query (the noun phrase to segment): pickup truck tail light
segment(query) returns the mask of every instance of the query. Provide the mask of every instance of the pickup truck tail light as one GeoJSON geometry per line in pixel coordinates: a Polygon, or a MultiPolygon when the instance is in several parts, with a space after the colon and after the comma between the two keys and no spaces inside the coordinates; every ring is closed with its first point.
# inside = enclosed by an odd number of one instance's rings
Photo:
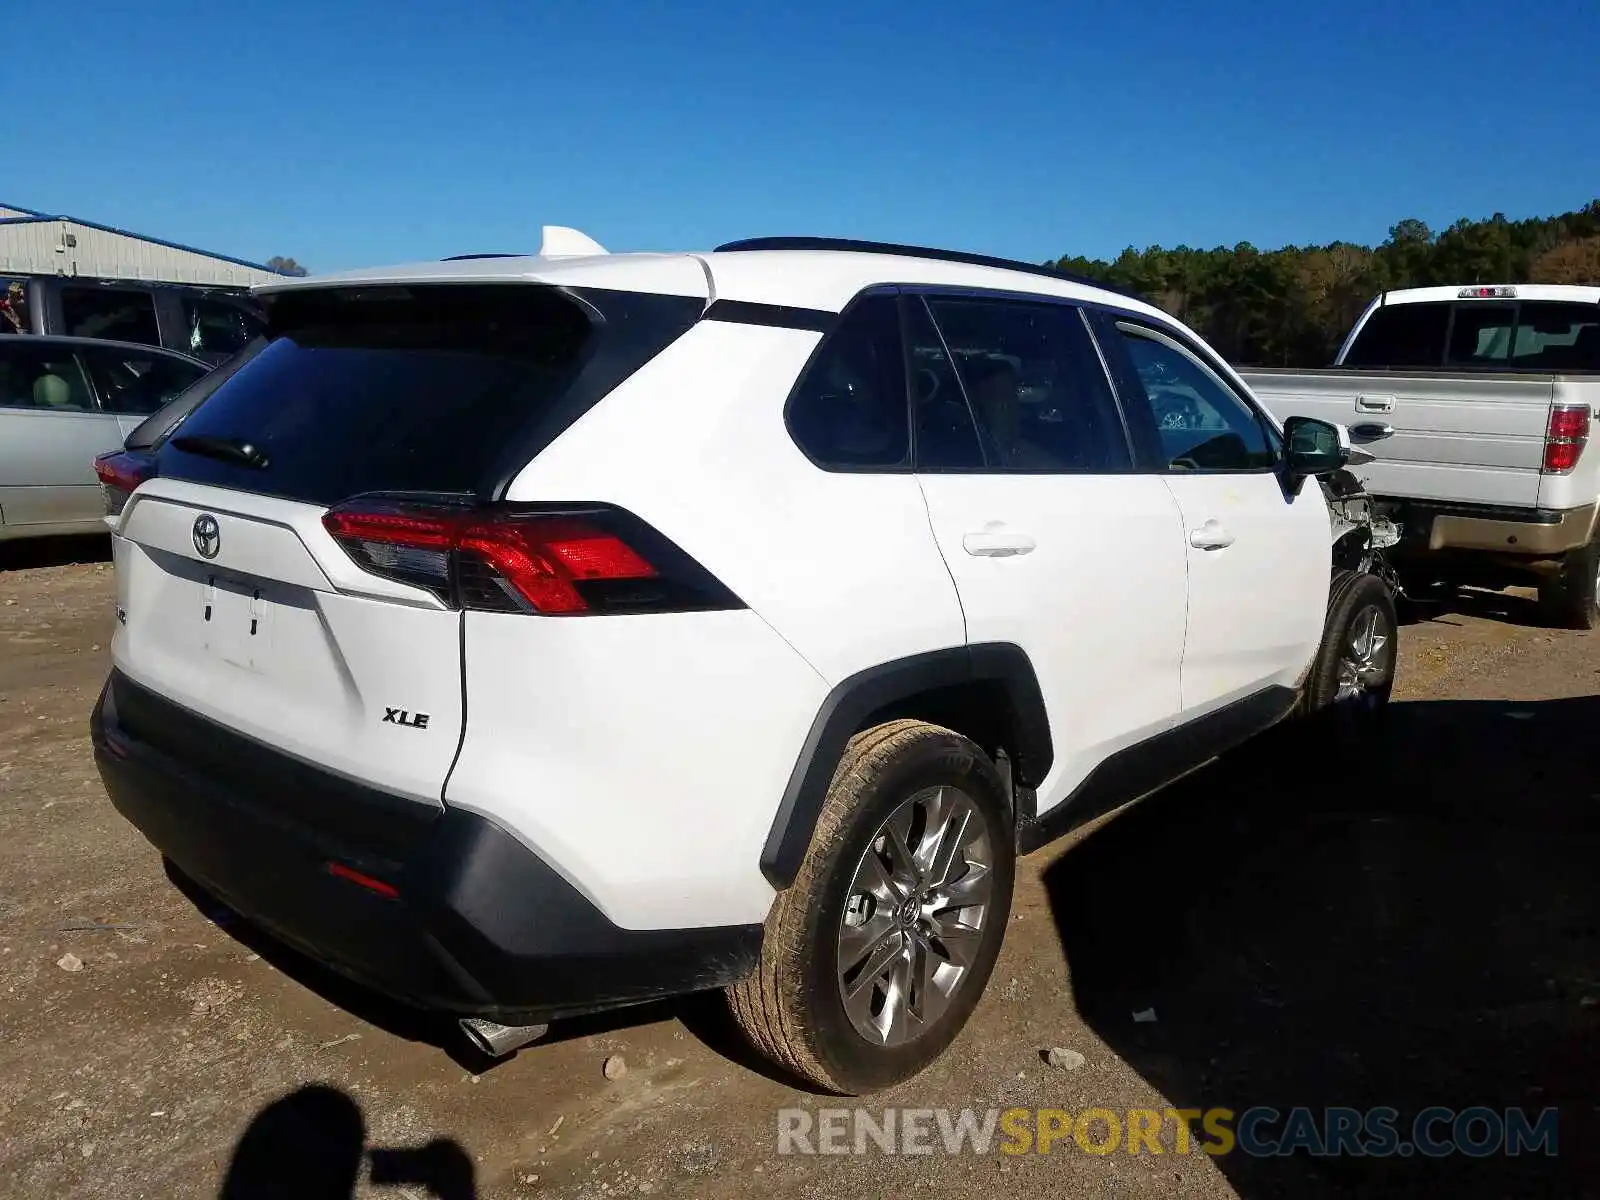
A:
{"type": "Polygon", "coordinates": [[[1543,469],[1545,473],[1568,473],[1576,466],[1589,438],[1591,423],[1591,413],[1588,405],[1556,405],[1551,409],[1545,445],[1543,469]]]}

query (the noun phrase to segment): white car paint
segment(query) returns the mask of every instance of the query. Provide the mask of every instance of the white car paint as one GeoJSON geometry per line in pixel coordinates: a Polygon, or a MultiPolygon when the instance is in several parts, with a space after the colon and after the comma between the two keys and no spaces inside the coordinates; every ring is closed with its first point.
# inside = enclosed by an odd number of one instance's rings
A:
{"type": "MultiPolygon", "coordinates": [[[[1264,683],[1296,683],[1315,652],[1329,577],[1328,516],[1314,485],[1292,503],[1272,496],[1275,476],[1009,476],[821,471],[798,450],[784,423],[784,403],[820,335],[756,322],[703,320],[591,407],[513,476],[506,501],[604,502],[625,508],[667,536],[745,602],[747,610],[570,618],[448,610],[432,593],[365,573],[322,528],[323,507],[168,479],[142,484],[116,525],[119,604],[128,614],[112,645],[117,669],[190,710],[313,764],[396,794],[493,817],[626,930],[760,923],[775,895],[757,862],[783,793],[832,684],[899,658],[986,641],[1015,641],[1035,662],[1057,752],[1038,804],[1048,810],[1110,755],[1264,683]],[[255,655],[237,627],[214,639],[200,618],[216,574],[267,589],[272,652],[255,655]],[[192,545],[193,520],[204,512],[220,520],[224,550],[209,564],[192,545]],[[431,716],[425,735],[383,726],[378,715],[395,704],[431,716]],[[1221,521],[1237,540],[1210,551],[1193,545],[1188,531],[1221,521]]],[[[1187,335],[1158,309],[1075,282],[984,266],[871,253],[756,252],[489,259],[426,264],[272,283],[264,295],[350,283],[512,283],[618,289],[840,312],[862,288],[884,283],[987,289],[1114,305],[1187,335]]],[[[226,620],[247,620],[249,602],[229,599],[226,620]]]]}

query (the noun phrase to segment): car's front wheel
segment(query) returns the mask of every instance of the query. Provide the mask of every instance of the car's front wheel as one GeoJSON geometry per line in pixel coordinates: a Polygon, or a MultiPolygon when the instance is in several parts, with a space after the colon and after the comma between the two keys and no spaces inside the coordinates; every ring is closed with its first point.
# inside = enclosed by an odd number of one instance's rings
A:
{"type": "Polygon", "coordinates": [[[1015,835],[1001,779],[985,753],[954,731],[903,719],[864,731],[853,738],[838,766],[806,858],[793,885],[777,897],[767,923],[762,960],[755,974],[728,990],[734,1017],[755,1047],[785,1069],[821,1088],[844,1094],[867,1093],[913,1076],[939,1056],[962,1029],[982,994],[998,954],[1009,914],[1014,873],[1015,835]]]}
{"type": "Polygon", "coordinates": [[[1393,595],[1382,579],[1370,573],[1336,570],[1332,577],[1323,639],[1303,687],[1300,708],[1301,716],[1318,716],[1332,721],[1344,733],[1362,737],[1372,732],[1385,714],[1393,689],[1398,658],[1398,621],[1393,595]]]}

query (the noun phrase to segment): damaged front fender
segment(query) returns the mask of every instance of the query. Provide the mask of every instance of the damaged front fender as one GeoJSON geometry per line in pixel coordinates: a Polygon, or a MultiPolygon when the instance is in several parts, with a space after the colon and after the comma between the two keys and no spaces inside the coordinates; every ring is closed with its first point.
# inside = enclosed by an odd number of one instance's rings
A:
{"type": "Polygon", "coordinates": [[[1400,528],[1389,518],[1378,513],[1370,496],[1357,476],[1348,470],[1339,470],[1318,479],[1329,510],[1333,568],[1377,574],[1397,596],[1401,590],[1395,573],[1384,557],[1384,552],[1400,540],[1400,528]]]}

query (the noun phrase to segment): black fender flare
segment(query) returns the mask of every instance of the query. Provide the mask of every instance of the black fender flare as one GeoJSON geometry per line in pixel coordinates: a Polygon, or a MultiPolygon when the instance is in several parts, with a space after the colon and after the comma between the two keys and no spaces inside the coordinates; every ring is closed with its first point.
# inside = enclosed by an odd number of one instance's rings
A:
{"type": "Polygon", "coordinates": [[[850,738],[873,712],[924,692],[973,682],[998,681],[1011,704],[1016,741],[1012,774],[1019,785],[1036,787],[1054,762],[1050,727],[1037,675],[1025,650],[1012,643],[995,642],[948,648],[922,653],[870,667],[839,682],[826,696],[809,731],[784,792],[762,852],[760,866],[767,880],[780,890],[792,885],[806,852],[835,771],[850,738]]]}

